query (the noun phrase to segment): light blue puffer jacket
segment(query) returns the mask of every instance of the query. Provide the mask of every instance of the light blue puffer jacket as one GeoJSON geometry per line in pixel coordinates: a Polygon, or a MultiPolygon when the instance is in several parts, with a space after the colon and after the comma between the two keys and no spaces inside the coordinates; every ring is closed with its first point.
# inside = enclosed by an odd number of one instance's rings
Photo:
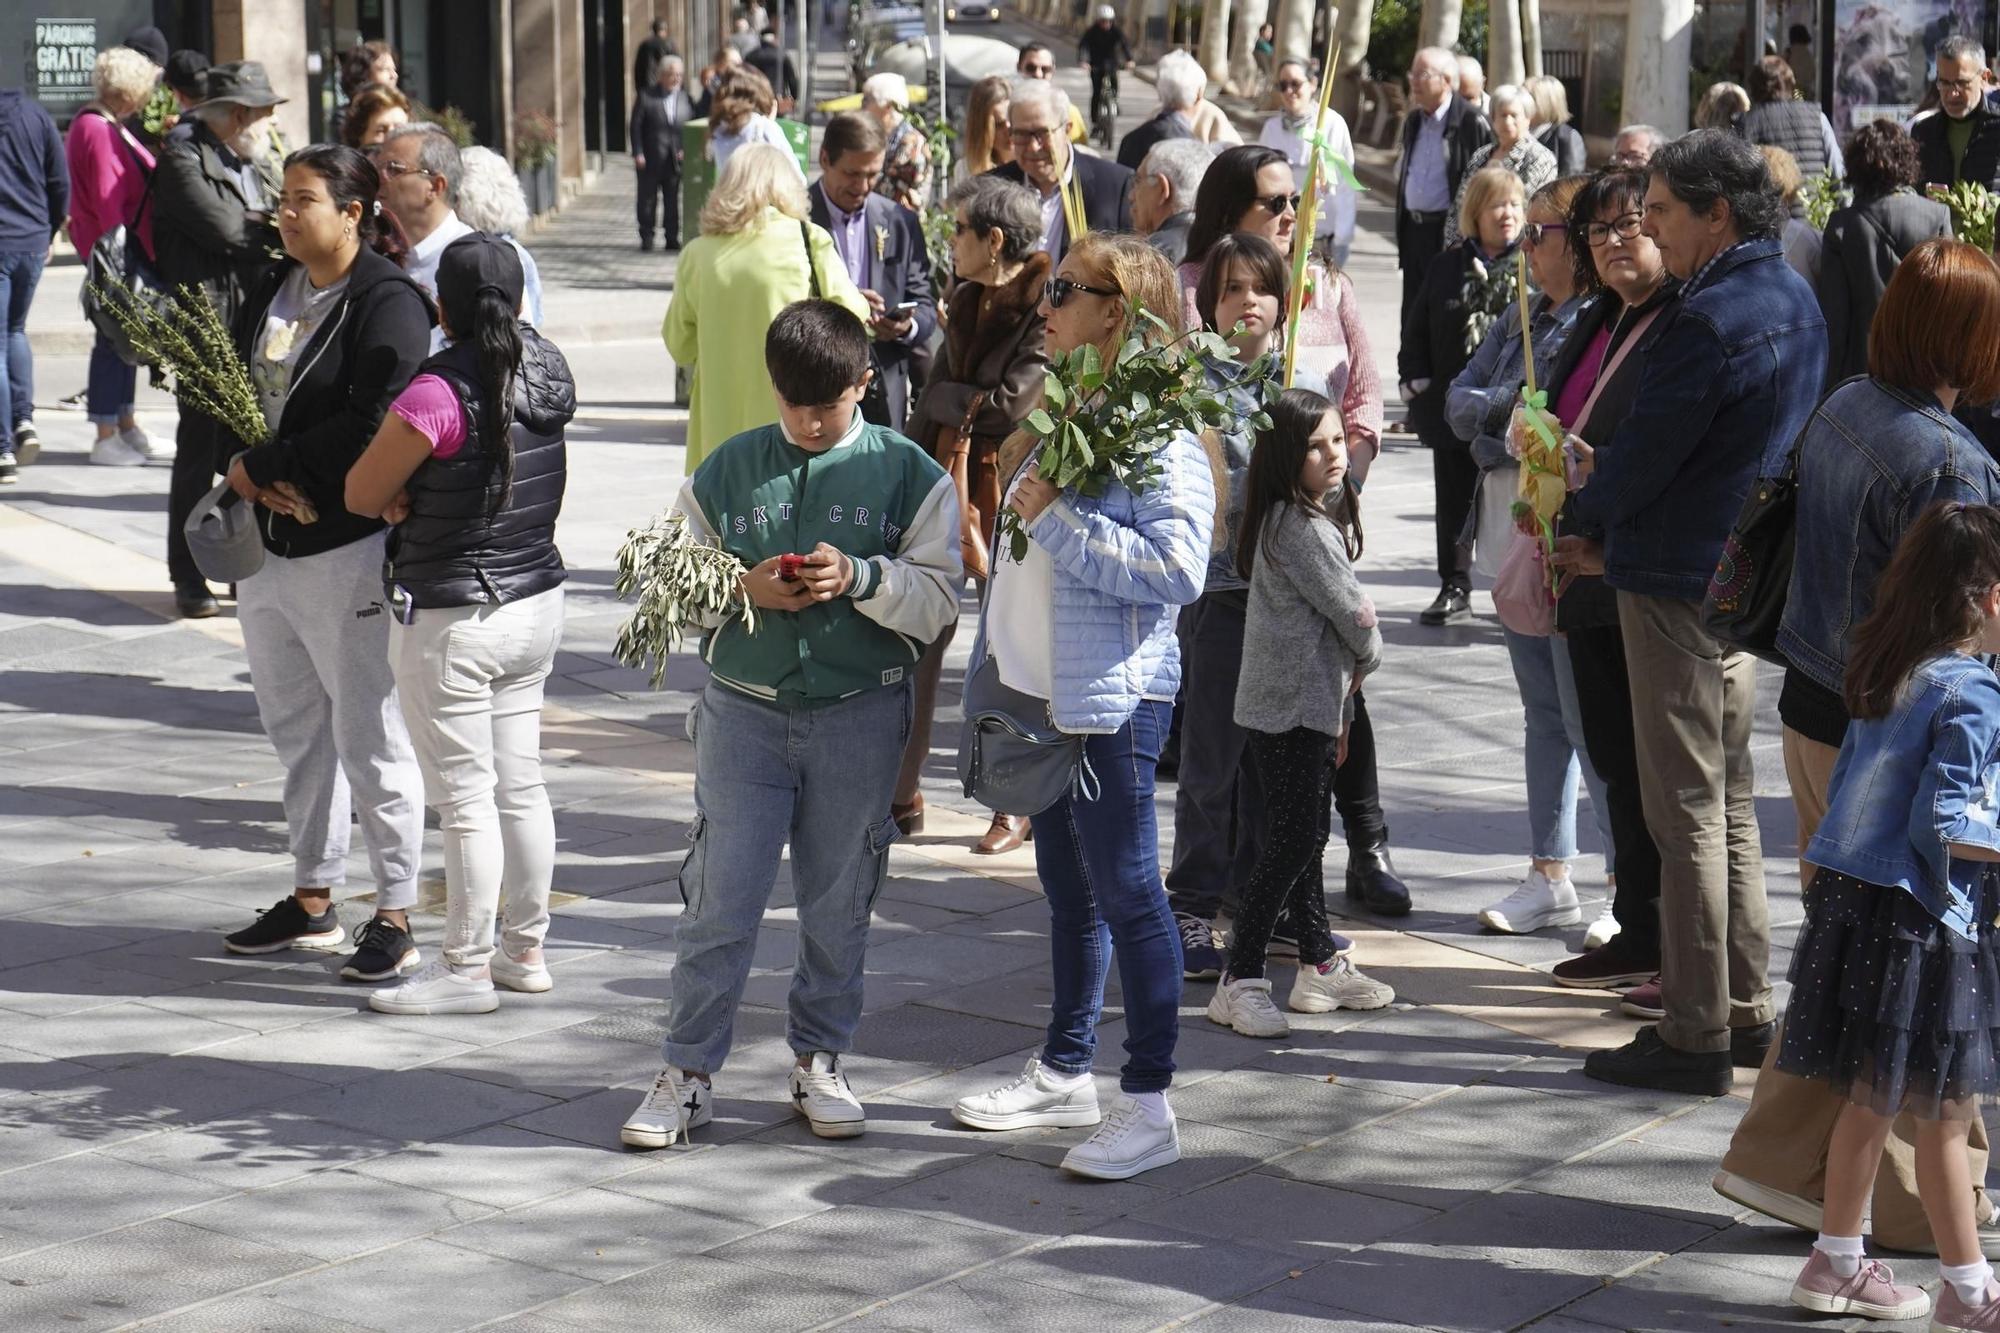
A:
{"type": "MultiPolygon", "coordinates": [[[[1183,434],[1162,450],[1162,472],[1156,484],[1137,496],[1115,482],[1095,499],[1067,490],[1029,527],[1030,537],[1049,554],[1053,568],[1053,719],[1061,730],[1073,733],[1116,733],[1132,716],[1142,699],[1173,700],[1182,678],[1176,624],[1180,608],[1201,595],[1208,566],[1217,498],[1207,455],[1195,436],[1183,434]]],[[[972,659],[974,670],[985,655],[984,619],[972,659]]]]}

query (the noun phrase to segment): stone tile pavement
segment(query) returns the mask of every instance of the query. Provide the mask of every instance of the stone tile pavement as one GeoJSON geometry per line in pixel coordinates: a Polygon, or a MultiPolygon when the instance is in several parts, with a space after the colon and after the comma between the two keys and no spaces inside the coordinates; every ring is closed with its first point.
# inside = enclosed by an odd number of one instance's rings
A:
{"type": "MultiPolygon", "coordinates": [[[[783,1103],[782,1000],[797,922],[780,876],[713,1126],[674,1152],[624,1152],[615,1130],[653,1074],[679,904],[674,878],[693,804],[683,714],[701,673],[682,659],[657,694],[609,653],[622,610],[609,592],[611,556],[625,529],[666,502],[679,478],[681,415],[660,406],[669,366],[655,341],[631,335],[572,349],[583,394],[562,543],[573,568],[569,622],[544,732],[561,845],[551,949],[556,988],[477,1018],[385,1018],[319,955],[227,958],[217,937],[288,890],[276,761],[259,734],[235,620],[174,622],[160,558],[165,473],[84,467],[82,418],[43,410],[47,455],[0,499],[0,1329],[312,1330],[945,1329],[1486,1330],[1686,1329],[1795,1325],[1782,1300],[1806,1242],[1728,1206],[1706,1183],[1742,1105],[1594,1088],[1577,1073],[1582,1051],[1630,1032],[1603,997],[1559,991],[1540,970],[1578,945],[1576,930],[1515,940],[1480,935],[1471,915],[1524,873],[1518,706],[1494,621],[1431,632],[1413,619],[1431,593],[1428,460],[1396,439],[1372,477],[1365,579],[1385,612],[1388,664],[1372,688],[1394,844],[1420,909],[1398,924],[1349,917],[1364,965],[1399,988],[1390,1011],[1297,1018],[1289,1040],[1253,1042],[1206,1022],[1207,986],[1188,987],[1176,1093],[1185,1160],[1132,1183],[1088,1184],[1054,1170],[1076,1131],[973,1135],[948,1120],[952,1099],[1015,1072],[1047,1018],[1046,920],[1028,854],[981,860],[964,849],[984,818],[954,793],[943,752],[927,774],[931,829],[897,848],[873,925],[866,1019],[848,1068],[872,1115],[861,1141],[826,1145],[802,1131],[783,1103]]],[[[1798,921],[1789,810],[1769,716],[1755,742],[1778,938],[1798,921]]],[[[1381,357],[1393,350],[1396,286],[1377,202],[1354,264],[1381,357]]],[[[554,300],[588,309],[590,245],[543,236],[554,300]]],[[[433,834],[420,942],[436,947],[439,860],[433,834]]],[[[40,397],[51,406],[81,367],[48,358],[40,397]]],[[[655,320],[666,296],[638,277],[625,307],[655,320]]],[[[364,916],[367,882],[358,842],[345,914],[364,916]]],[[[1114,988],[1103,1033],[1109,1077],[1123,1032],[1114,988]]],[[[611,228],[617,199],[577,214],[611,228]]],[[[171,410],[147,397],[147,420],[170,430],[171,410]]]]}

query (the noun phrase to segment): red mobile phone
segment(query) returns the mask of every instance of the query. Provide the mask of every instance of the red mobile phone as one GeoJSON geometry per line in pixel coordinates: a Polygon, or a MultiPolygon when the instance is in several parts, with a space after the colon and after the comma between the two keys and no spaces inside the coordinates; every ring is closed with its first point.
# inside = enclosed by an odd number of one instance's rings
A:
{"type": "Polygon", "coordinates": [[[807,559],[803,554],[787,553],[779,556],[779,576],[782,582],[796,582],[800,580],[800,572],[807,559]]]}

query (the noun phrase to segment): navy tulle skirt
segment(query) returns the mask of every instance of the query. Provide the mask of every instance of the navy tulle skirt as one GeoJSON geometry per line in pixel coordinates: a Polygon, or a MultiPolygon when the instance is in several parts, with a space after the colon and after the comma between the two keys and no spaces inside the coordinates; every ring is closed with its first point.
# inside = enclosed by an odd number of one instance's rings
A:
{"type": "Polygon", "coordinates": [[[1821,868],[1814,876],[1790,974],[1793,989],[1776,1067],[1787,1073],[1832,1083],[1850,1101],[1885,1115],[1908,1111],[1923,1119],[1968,1118],[1976,1114],[1978,1101],[2000,1095],[2000,949],[1993,926],[1996,904],[1992,876],[1982,881],[1979,939],[1967,940],[1934,919],[1906,890],[1878,886],[1821,868]]]}

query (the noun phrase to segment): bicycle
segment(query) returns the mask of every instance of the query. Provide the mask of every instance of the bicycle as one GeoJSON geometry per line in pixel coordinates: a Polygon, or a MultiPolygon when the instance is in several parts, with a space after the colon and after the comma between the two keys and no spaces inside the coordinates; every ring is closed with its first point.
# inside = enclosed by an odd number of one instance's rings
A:
{"type": "Polygon", "coordinates": [[[1114,68],[1102,72],[1092,71],[1092,140],[1105,151],[1110,152],[1115,146],[1119,88],[1118,71],[1114,68]]]}

